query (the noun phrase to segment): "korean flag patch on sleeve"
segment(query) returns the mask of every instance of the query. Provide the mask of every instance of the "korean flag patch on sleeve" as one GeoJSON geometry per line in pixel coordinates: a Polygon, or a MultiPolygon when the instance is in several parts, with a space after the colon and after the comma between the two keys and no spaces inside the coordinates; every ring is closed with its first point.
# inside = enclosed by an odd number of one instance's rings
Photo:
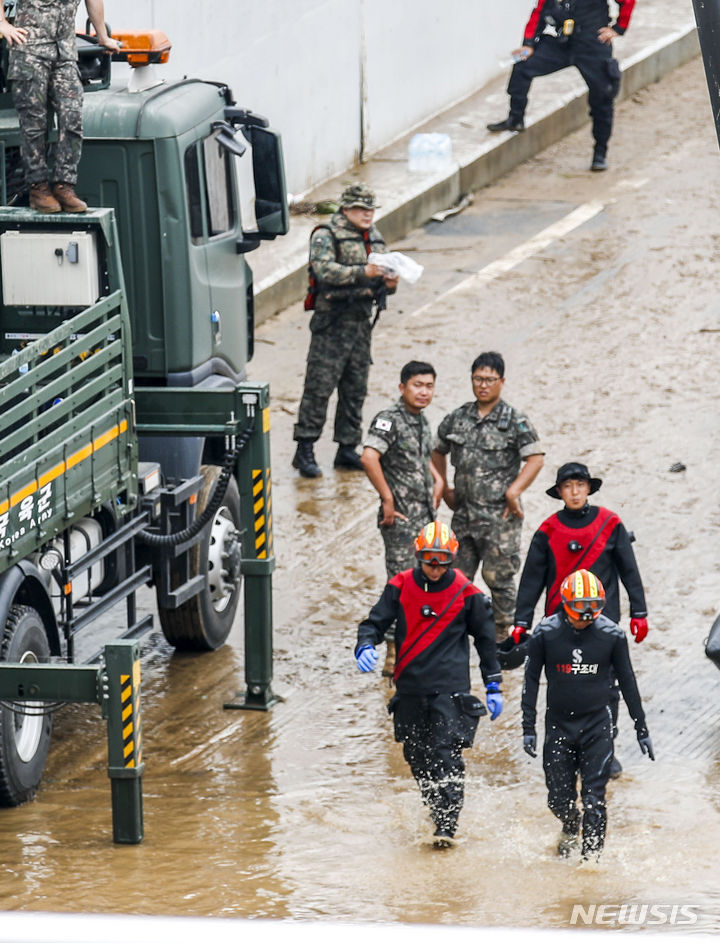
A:
{"type": "Polygon", "coordinates": [[[380,417],[378,417],[375,422],[374,427],[382,431],[387,432],[391,431],[393,424],[391,420],[380,417]]]}

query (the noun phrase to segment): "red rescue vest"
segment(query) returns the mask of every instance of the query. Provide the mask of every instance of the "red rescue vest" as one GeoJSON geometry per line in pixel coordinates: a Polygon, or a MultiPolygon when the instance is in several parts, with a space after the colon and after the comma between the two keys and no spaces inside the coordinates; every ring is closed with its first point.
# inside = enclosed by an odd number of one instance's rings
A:
{"type": "Polygon", "coordinates": [[[610,537],[620,519],[614,512],[602,507],[598,507],[598,513],[593,521],[584,527],[577,528],[569,527],[560,521],[557,514],[553,515],[540,525],[539,530],[548,536],[549,549],[555,563],[555,578],[546,595],[545,612],[546,617],[556,611],[560,603],[560,586],[565,577],[579,568],[590,569],[603,553],[610,537]],[[582,545],[582,551],[571,551],[568,544],[572,541],[576,541],[582,545]]]}
{"type": "Polygon", "coordinates": [[[407,570],[396,575],[390,580],[390,584],[400,588],[399,601],[404,613],[406,625],[406,635],[399,649],[393,676],[396,681],[408,664],[431,645],[462,611],[467,596],[480,592],[460,571],[455,571],[455,577],[451,584],[445,589],[435,593],[427,593],[415,581],[412,570],[407,570]],[[422,616],[422,607],[431,605],[436,616],[422,616]]]}

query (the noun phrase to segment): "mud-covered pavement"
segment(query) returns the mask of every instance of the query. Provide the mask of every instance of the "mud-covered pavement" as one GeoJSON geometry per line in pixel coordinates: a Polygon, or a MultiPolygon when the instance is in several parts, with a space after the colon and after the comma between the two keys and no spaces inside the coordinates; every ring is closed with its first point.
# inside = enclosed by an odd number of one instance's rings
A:
{"type": "Polygon", "coordinates": [[[523,754],[519,717],[520,672],[506,676],[506,711],[492,726],[484,720],[468,760],[467,795],[458,847],[441,853],[431,848],[426,818],[386,716],[387,683],[358,673],[352,657],[355,626],[382,588],[384,568],[373,491],[362,475],[332,471],[334,448],[327,431],[317,453],[326,475],[318,482],[298,479],[290,467],[292,426],[302,383],[308,339],[307,317],[297,305],[260,328],[250,378],[271,381],[275,542],[275,690],[286,699],[267,714],[224,712],[221,704],[243,686],[242,618],[238,618],[230,644],[211,656],[176,656],[156,633],[144,659],[145,841],[137,847],[112,846],[104,727],[95,708],[67,708],[59,714],[47,775],[37,799],[23,808],[0,811],[0,909],[150,913],[516,926],[567,926],[575,903],[689,906],[697,922],[674,929],[720,929],[720,904],[715,865],[720,838],[720,673],[703,655],[703,641],[720,606],[718,370],[720,339],[716,282],[720,162],[700,59],[620,106],[608,173],[589,175],[589,131],[584,129],[480,194],[463,214],[412,233],[398,246],[427,267],[416,287],[401,286],[376,331],[367,418],[395,395],[400,365],[412,358],[431,360],[440,374],[430,424],[470,396],[469,365],[480,349],[499,349],[507,359],[506,399],[527,410],[547,449],[546,468],[526,497],[525,541],[556,505],[543,494],[560,463],[579,458],[606,481],[599,496],[633,530],[650,609],[650,635],[631,649],[658,761],[641,757],[627,713],[622,713],[618,753],[626,773],[609,787],[609,838],[601,864],[588,868],[554,857],[557,824],[546,808],[541,764],[523,754]]]}

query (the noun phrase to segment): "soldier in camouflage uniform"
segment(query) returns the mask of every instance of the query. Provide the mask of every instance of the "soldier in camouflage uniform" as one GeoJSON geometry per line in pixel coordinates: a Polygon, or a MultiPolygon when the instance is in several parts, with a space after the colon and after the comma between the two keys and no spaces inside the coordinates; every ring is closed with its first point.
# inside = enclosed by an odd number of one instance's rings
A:
{"type": "MultiPolygon", "coordinates": [[[[82,146],[82,108],[83,92],[78,70],[75,37],[75,18],[79,0],[18,0],[15,21],[11,26],[0,7],[0,34],[11,46],[8,78],[12,81],[13,98],[19,121],[22,156],[26,182],[30,189],[30,206],[41,212],[84,212],[88,207],[74,192],[82,146]],[[55,182],[51,191],[48,163],[48,107],[57,115],[58,132],[53,178],[55,182]]],[[[105,26],[103,0],[85,0],[88,15],[95,29],[99,44],[111,51],[119,50],[119,44],[109,37],[105,26]]]]}
{"type": "Polygon", "coordinates": [[[475,401],[466,403],[446,416],[440,423],[433,452],[433,461],[445,483],[443,497],[454,512],[452,527],[459,541],[456,566],[472,580],[482,561],[482,576],[491,592],[498,641],[504,640],[513,624],[515,601],[515,577],[520,565],[520,539],[523,514],[520,497],[542,468],[544,451],[539,443],[537,434],[527,417],[500,399],[504,381],[504,360],[497,352],[485,352],[472,363],[471,374],[475,401]],[[455,470],[454,489],[447,485],[446,456],[448,452],[455,470]]]}
{"type": "MultiPolygon", "coordinates": [[[[400,397],[393,406],[379,412],[372,421],[364,441],[361,460],[368,477],[380,496],[381,502],[378,514],[378,524],[385,548],[385,562],[388,581],[396,574],[416,566],[414,540],[423,527],[433,520],[442,495],[443,481],[431,462],[432,439],[429,425],[422,412],[432,400],[436,375],[434,368],[427,363],[412,360],[402,368],[400,378],[400,397]]],[[[386,632],[387,653],[383,676],[391,676],[395,662],[394,626],[386,632]]]]}
{"type": "Polygon", "coordinates": [[[401,369],[400,397],[394,405],[379,412],[371,423],[363,444],[362,464],[381,499],[378,522],[385,546],[385,559],[388,578],[415,565],[414,537],[433,519],[442,494],[443,481],[431,463],[432,438],[429,425],[422,412],[432,400],[436,373],[430,364],[412,360],[401,369]]]}
{"type": "Polygon", "coordinates": [[[376,203],[373,191],[363,184],[353,184],[342,193],[340,210],[332,216],[328,224],[316,228],[311,238],[310,264],[318,285],[315,310],[310,322],[311,340],[308,354],[304,389],[294,433],[298,445],[292,464],[304,477],[319,477],[322,473],[315,460],[313,446],[322,433],[330,395],[337,388],[338,399],[334,428],[334,439],[338,444],[334,466],[362,470],[360,457],[355,448],[362,436],[362,409],[366,393],[371,354],[372,309],[374,297],[381,288],[390,293],[396,290],[397,278],[384,275],[379,267],[366,261],[370,252],[386,252],[387,248],[379,231],[372,223],[376,203]]]}

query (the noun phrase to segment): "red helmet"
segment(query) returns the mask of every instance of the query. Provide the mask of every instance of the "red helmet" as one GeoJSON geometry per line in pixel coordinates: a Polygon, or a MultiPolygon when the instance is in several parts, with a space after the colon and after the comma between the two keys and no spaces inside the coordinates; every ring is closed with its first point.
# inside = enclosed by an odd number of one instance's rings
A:
{"type": "Polygon", "coordinates": [[[605,605],[605,590],[600,580],[588,570],[580,569],[567,576],[561,585],[560,592],[564,609],[567,615],[577,620],[592,621],[599,615],[605,605]]]}
{"type": "Polygon", "coordinates": [[[421,562],[431,564],[450,565],[456,556],[458,548],[458,542],[453,532],[448,525],[436,520],[426,525],[414,541],[416,558],[421,562]]]}

